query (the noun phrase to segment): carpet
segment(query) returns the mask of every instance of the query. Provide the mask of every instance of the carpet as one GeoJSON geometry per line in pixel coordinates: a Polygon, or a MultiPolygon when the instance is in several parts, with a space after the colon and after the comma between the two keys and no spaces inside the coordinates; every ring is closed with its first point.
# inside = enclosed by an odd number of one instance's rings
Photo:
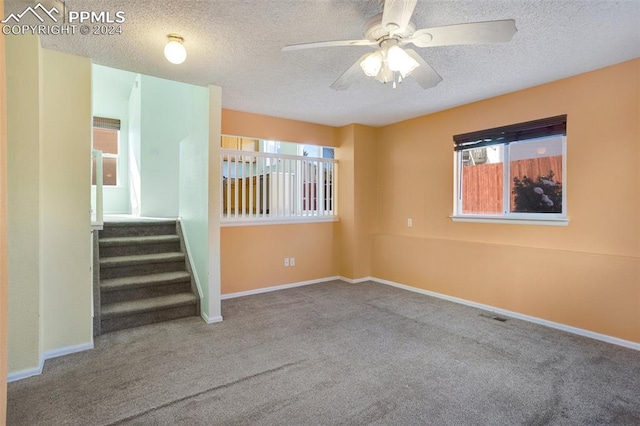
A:
{"type": "Polygon", "coordinates": [[[574,425],[593,424],[640,425],[640,352],[510,318],[503,322],[488,318],[487,312],[372,282],[353,284],[336,281],[223,301],[223,323],[208,325],[198,318],[188,318],[110,333],[96,338],[94,350],[46,361],[43,375],[8,384],[8,425],[464,425],[574,425]]]}

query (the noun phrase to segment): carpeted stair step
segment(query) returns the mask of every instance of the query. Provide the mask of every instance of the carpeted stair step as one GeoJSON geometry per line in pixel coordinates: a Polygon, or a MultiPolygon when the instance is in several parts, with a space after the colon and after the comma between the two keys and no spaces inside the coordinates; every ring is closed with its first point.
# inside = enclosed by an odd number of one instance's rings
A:
{"type": "Polygon", "coordinates": [[[191,277],[189,273],[185,271],[170,272],[117,278],[105,279],[101,281],[100,288],[100,294],[101,303],[106,305],[129,300],[137,300],[186,292],[191,292],[191,277]]]}
{"type": "Polygon", "coordinates": [[[103,333],[128,328],[191,316],[197,315],[197,308],[198,300],[193,294],[188,292],[170,295],[102,305],[101,310],[101,330],[103,333]]]}
{"type": "Polygon", "coordinates": [[[169,253],[159,253],[139,255],[121,256],[102,258],[99,259],[101,281],[105,279],[140,275],[144,275],[156,273],[181,271],[185,270],[185,255],[180,252],[171,252],[169,253]]]}
{"type": "Polygon", "coordinates": [[[101,258],[109,257],[148,254],[168,252],[176,252],[180,251],[180,239],[178,235],[174,234],[172,235],[157,235],[145,236],[121,237],[101,238],[99,241],[99,252],[101,258]]]}
{"type": "Polygon", "coordinates": [[[192,316],[199,315],[199,300],[187,262],[176,220],[139,219],[133,222],[107,222],[99,233],[97,254],[100,280],[96,290],[99,297],[99,333],[105,333],[121,329],[192,316]]]}
{"type": "Polygon", "coordinates": [[[121,222],[105,222],[103,229],[99,232],[100,239],[106,238],[121,237],[152,236],[151,235],[176,235],[176,220],[151,220],[149,221],[121,222]]]}

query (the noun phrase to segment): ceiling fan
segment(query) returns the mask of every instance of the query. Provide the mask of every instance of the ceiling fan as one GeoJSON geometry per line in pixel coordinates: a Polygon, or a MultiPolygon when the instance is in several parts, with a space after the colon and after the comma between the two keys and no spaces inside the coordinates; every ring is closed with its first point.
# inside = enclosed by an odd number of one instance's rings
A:
{"type": "Polygon", "coordinates": [[[468,23],[421,29],[417,30],[411,18],[418,0],[384,0],[383,13],[376,15],[368,22],[363,35],[365,39],[326,41],[287,45],[281,49],[287,51],[323,47],[346,46],[375,46],[375,52],[363,55],[330,86],[336,90],[346,90],[361,72],[383,83],[391,82],[394,88],[410,75],[425,89],[436,86],[443,79],[416,51],[402,47],[411,44],[421,48],[428,47],[470,44],[497,43],[510,41],[517,30],[513,19],[468,23]]]}

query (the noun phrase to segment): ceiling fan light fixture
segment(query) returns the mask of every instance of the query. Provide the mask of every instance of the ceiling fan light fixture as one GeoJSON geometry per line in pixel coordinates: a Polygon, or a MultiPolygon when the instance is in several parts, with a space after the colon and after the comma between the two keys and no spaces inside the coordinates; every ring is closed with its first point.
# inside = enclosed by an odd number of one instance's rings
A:
{"type": "Polygon", "coordinates": [[[395,72],[399,72],[403,78],[411,74],[412,71],[419,66],[418,62],[407,54],[403,49],[396,45],[389,47],[387,54],[387,58],[388,66],[390,70],[395,72]]]}
{"type": "Polygon", "coordinates": [[[382,83],[394,82],[395,81],[394,76],[394,72],[390,70],[389,66],[385,66],[381,68],[379,72],[376,76],[376,80],[377,80],[382,83]]]}
{"type": "Polygon", "coordinates": [[[383,57],[381,51],[378,49],[373,53],[367,56],[360,64],[363,71],[367,76],[373,77],[377,76],[380,71],[382,67],[383,57]]]}
{"type": "Polygon", "coordinates": [[[182,36],[175,34],[167,34],[168,41],[164,48],[164,55],[168,61],[174,64],[180,64],[184,62],[186,58],[187,54],[186,50],[183,44],[184,40],[182,36]]]}

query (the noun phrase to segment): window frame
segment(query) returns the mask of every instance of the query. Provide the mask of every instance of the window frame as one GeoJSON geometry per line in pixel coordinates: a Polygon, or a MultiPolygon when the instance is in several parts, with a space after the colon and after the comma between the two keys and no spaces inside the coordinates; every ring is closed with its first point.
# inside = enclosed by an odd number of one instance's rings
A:
{"type": "Polygon", "coordinates": [[[454,172],[453,181],[453,212],[450,218],[455,222],[465,222],[488,223],[534,225],[567,226],[569,222],[567,211],[567,154],[566,115],[539,120],[459,135],[453,136],[457,146],[454,151],[453,168],[454,172]],[[510,147],[512,143],[533,141],[551,137],[561,137],[562,153],[562,213],[525,213],[511,212],[511,158],[510,147]],[[480,147],[485,148],[499,145],[503,145],[502,159],[503,163],[503,214],[494,214],[462,213],[463,183],[462,179],[463,161],[463,153],[468,150],[480,147]]]}
{"type": "MultiPolygon", "coordinates": [[[[108,153],[101,151],[102,160],[103,162],[102,166],[103,172],[103,189],[107,190],[110,189],[118,189],[122,187],[121,173],[119,172],[121,145],[120,135],[121,127],[121,119],[116,119],[94,116],[92,126],[92,140],[93,138],[93,132],[95,128],[106,130],[114,131],[116,132],[117,154],[108,153]],[[104,163],[105,159],[115,159],[116,181],[115,185],[105,184],[105,167],[104,163]]],[[[92,150],[93,148],[93,141],[92,143],[92,150]]]]}

